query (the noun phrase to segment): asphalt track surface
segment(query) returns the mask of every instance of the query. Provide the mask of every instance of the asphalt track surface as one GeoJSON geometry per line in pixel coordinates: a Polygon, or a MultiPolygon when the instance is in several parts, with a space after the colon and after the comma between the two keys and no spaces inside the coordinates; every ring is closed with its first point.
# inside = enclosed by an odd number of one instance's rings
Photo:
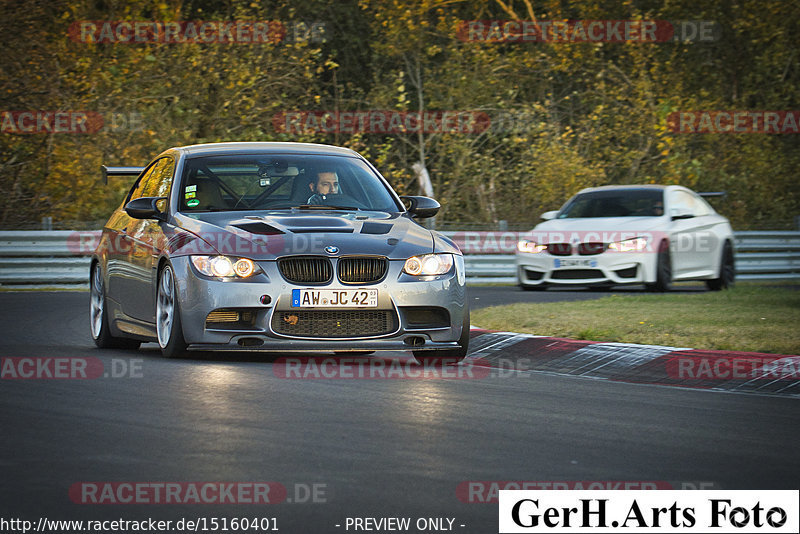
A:
{"type": "MultiPolygon", "coordinates": [[[[800,404],[797,398],[741,394],[643,385],[532,372],[492,373],[469,379],[285,379],[274,356],[239,354],[232,356],[201,354],[187,360],[165,360],[151,343],[136,351],[95,349],[88,332],[88,292],[45,293],[0,293],[0,354],[4,357],[80,357],[101,360],[104,374],[124,374],[87,380],[0,380],[0,518],[84,520],[124,519],[273,518],[281,532],[355,532],[346,526],[347,517],[393,517],[453,519],[452,532],[497,533],[497,504],[475,502],[488,497],[489,481],[576,482],[653,482],[661,487],[723,489],[796,489],[800,480],[800,404]],[[286,488],[285,499],[267,504],[98,504],[74,502],[68,491],[79,483],[137,483],[266,482],[286,488]],[[468,495],[465,484],[481,481],[476,492],[468,495]],[[317,499],[307,495],[316,486],[317,499]]],[[[517,301],[593,298],[601,294],[585,291],[522,292],[513,287],[469,288],[472,306],[517,301]]],[[[409,357],[399,352],[385,359],[403,362],[409,357]]]]}

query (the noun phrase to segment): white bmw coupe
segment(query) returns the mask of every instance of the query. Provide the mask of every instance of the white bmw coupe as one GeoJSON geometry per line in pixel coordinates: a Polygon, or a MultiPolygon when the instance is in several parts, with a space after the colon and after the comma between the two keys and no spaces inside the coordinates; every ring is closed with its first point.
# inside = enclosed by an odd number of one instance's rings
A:
{"type": "Polygon", "coordinates": [[[518,285],[526,290],[543,289],[550,285],[606,287],[623,284],[643,284],[651,291],[667,291],[673,281],[704,280],[709,289],[717,290],[733,286],[735,276],[733,232],[728,220],[719,214],[698,194],[684,187],[672,185],[628,185],[590,188],[582,190],[565,203],[562,209],[542,214],[543,221],[518,243],[516,258],[518,285]]]}

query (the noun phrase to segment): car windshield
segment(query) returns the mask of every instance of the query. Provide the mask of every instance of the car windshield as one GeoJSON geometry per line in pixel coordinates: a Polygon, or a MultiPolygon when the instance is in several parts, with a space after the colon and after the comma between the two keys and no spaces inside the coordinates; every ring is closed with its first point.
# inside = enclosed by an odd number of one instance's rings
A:
{"type": "Polygon", "coordinates": [[[394,212],[402,210],[378,176],[363,160],[354,157],[326,155],[251,154],[247,155],[209,156],[188,159],[184,166],[180,194],[180,210],[186,212],[247,210],[310,209],[331,209],[368,210],[394,212]]]}
{"type": "Polygon", "coordinates": [[[572,199],[562,208],[557,217],[558,219],[575,218],[661,216],[664,212],[663,193],[661,189],[617,189],[619,190],[595,191],[579,194],[572,199]]]}

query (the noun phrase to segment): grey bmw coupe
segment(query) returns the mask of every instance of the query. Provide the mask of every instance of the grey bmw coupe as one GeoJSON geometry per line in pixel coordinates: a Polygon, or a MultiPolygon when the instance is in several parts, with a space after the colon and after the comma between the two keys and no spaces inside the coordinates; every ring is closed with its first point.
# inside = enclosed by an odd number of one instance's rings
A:
{"type": "Polygon", "coordinates": [[[466,299],[464,260],[458,248],[449,238],[420,226],[414,219],[435,216],[440,205],[430,197],[399,197],[374,166],[353,150],[325,145],[293,143],[218,143],[172,148],[162,152],[146,167],[103,167],[103,176],[138,176],[128,195],[105,225],[90,266],[90,321],[92,338],[99,347],[137,348],[141,342],[157,341],[165,357],[182,356],[189,350],[299,352],[337,352],[412,351],[417,360],[461,361],[467,353],[469,338],[469,312],[466,299]]]}

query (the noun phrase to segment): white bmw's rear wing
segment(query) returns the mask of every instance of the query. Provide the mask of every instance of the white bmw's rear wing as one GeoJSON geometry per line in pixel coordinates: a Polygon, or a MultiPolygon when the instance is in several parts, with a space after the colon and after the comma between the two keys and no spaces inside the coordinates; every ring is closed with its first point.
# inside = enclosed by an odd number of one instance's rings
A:
{"type": "Polygon", "coordinates": [[[145,168],[146,167],[120,166],[110,166],[102,165],[101,168],[103,184],[107,185],[109,176],[115,177],[116,176],[129,176],[138,177],[145,168]]]}
{"type": "Polygon", "coordinates": [[[701,197],[708,198],[719,197],[723,197],[723,198],[727,196],[727,192],[725,191],[719,191],[717,192],[698,192],[698,193],[701,197]]]}

